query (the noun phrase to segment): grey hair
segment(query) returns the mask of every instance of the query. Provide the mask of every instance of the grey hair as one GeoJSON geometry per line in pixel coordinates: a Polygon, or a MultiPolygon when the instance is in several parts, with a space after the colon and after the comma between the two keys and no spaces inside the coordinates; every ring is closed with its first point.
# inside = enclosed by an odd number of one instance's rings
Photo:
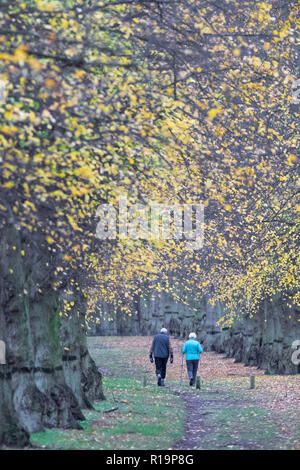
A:
{"type": "Polygon", "coordinates": [[[160,331],[160,333],[168,334],[166,333],[168,332],[166,328],[162,328],[160,331]]]}
{"type": "Polygon", "coordinates": [[[189,334],[189,339],[193,339],[191,338],[196,339],[197,337],[196,333],[192,332],[189,334]]]}

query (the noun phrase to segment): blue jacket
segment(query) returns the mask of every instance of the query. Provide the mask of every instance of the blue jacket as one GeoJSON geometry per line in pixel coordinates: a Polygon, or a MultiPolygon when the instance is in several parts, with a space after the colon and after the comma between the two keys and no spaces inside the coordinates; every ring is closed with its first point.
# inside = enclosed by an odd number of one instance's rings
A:
{"type": "Polygon", "coordinates": [[[200,344],[197,340],[193,339],[189,339],[184,345],[182,349],[182,354],[186,354],[186,360],[197,360],[200,358],[200,354],[204,351],[203,350],[200,344]]]}

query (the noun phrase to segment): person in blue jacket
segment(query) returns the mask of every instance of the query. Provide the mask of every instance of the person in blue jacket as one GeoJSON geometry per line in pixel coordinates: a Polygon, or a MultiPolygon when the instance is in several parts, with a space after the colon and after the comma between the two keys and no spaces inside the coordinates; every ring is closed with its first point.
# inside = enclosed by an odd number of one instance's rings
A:
{"type": "Polygon", "coordinates": [[[200,344],[196,339],[197,337],[196,333],[193,332],[189,334],[189,339],[184,345],[182,349],[182,354],[186,354],[186,360],[187,370],[190,381],[190,386],[193,386],[195,384],[197,373],[200,356],[203,350],[200,344]]]}

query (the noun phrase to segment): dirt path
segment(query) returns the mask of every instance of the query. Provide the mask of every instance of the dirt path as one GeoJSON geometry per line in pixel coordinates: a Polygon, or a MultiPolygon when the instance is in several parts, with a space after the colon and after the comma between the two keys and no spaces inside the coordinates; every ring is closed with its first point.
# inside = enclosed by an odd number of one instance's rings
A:
{"type": "MultiPolygon", "coordinates": [[[[174,444],[172,449],[201,450],[213,449],[262,450],[295,449],[299,447],[299,411],[280,413],[276,409],[265,406],[265,401],[260,399],[262,392],[250,389],[245,382],[220,382],[217,387],[204,386],[200,390],[190,389],[186,386],[173,392],[182,399],[186,410],[186,417],[184,437],[174,444]]],[[[283,395],[280,402],[285,405],[288,398],[283,395]]]]}
{"type": "Polygon", "coordinates": [[[179,395],[183,401],[185,405],[187,413],[187,419],[185,427],[185,436],[182,440],[177,441],[173,448],[174,450],[181,449],[179,450],[192,449],[202,449],[202,441],[203,435],[210,431],[205,426],[205,420],[204,418],[207,412],[207,401],[202,400],[195,394],[191,392],[176,392],[176,395],[179,395]]]}

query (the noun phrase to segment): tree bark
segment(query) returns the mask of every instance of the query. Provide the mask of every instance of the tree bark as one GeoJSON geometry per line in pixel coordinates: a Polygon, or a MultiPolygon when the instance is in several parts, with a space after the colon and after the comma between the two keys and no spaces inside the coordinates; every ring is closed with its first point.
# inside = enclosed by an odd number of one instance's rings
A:
{"type": "Polygon", "coordinates": [[[0,257],[2,261],[0,276],[0,323],[1,339],[6,343],[6,365],[0,365],[0,445],[23,446],[29,444],[29,433],[42,431],[47,427],[80,428],[80,421],[85,419],[80,408],[91,407],[93,399],[103,399],[102,386],[102,378],[90,356],[86,347],[84,329],[80,327],[79,321],[63,322],[58,314],[61,310],[61,293],[53,288],[53,267],[51,257],[38,247],[42,245],[41,234],[36,234],[29,239],[24,237],[12,224],[2,229],[0,245],[0,257]],[[76,352],[76,367],[71,366],[70,356],[66,352],[62,339],[63,335],[68,336],[71,346],[76,352]]]}

